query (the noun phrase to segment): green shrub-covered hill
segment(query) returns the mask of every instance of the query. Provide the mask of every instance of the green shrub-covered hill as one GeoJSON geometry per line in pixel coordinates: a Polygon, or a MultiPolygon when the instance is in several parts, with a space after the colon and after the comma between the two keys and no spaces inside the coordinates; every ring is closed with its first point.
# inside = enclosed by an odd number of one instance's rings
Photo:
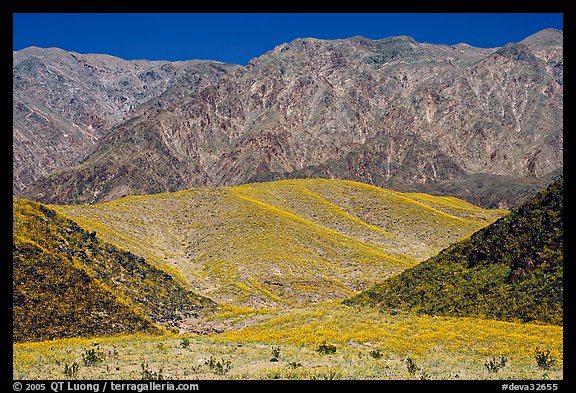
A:
{"type": "Polygon", "coordinates": [[[45,206],[28,200],[14,199],[13,204],[13,338],[15,342],[132,332],[160,333],[164,327],[180,319],[214,307],[213,302],[186,289],[184,285],[165,272],[149,264],[142,258],[99,240],[96,232],[85,231],[73,221],[63,217],[45,206]]]}
{"type": "Polygon", "coordinates": [[[515,211],[473,234],[470,238],[452,245],[436,256],[381,283],[345,302],[350,305],[359,304],[371,304],[393,309],[407,309],[421,313],[454,316],[477,316],[510,321],[534,321],[563,325],[563,176],[515,211]]]}

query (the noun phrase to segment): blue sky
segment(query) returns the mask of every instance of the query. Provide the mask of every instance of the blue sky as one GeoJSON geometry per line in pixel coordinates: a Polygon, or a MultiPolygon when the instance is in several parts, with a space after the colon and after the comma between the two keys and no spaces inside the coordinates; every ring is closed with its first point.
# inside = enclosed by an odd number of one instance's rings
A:
{"type": "Polygon", "coordinates": [[[104,53],[128,59],[168,60],[172,61],[197,59],[216,60],[244,65],[252,58],[259,56],[280,44],[298,38],[311,37],[325,39],[347,38],[358,35],[374,39],[398,35],[408,35],[420,42],[437,43],[453,45],[461,42],[480,47],[496,47],[511,42],[517,42],[542,29],[551,27],[563,30],[563,15],[558,13],[483,14],[479,13],[458,14],[344,13],[301,13],[211,14],[207,13],[191,14],[147,13],[136,14],[90,13],[77,14],[72,13],[15,13],[13,17],[13,49],[18,50],[29,46],[56,47],[81,53],[104,53]]]}

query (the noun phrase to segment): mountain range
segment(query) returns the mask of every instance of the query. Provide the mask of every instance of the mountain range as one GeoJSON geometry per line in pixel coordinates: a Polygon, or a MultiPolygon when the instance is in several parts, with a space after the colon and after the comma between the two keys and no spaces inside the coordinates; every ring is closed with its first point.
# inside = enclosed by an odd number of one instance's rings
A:
{"type": "Polygon", "coordinates": [[[212,62],[129,62],[103,55],[80,55],[60,50],[31,48],[14,53],[14,193],[46,203],[93,203],[112,200],[126,195],[159,193],[197,187],[238,185],[251,182],[298,178],[334,178],[351,180],[402,191],[419,191],[437,195],[448,193],[486,208],[518,206],[563,171],[563,31],[549,29],[498,48],[478,48],[463,44],[449,46],[423,43],[404,36],[373,40],[361,37],[335,40],[301,39],[282,44],[243,67],[212,62]],[[94,90],[96,94],[86,94],[79,86],[94,90]]]}
{"type": "Polygon", "coordinates": [[[75,53],[56,48],[30,47],[13,53],[13,191],[17,193],[34,181],[54,171],[78,162],[94,150],[100,139],[109,133],[112,127],[136,115],[144,104],[153,105],[150,101],[168,92],[175,97],[183,91],[190,95],[216,80],[222,75],[239,67],[212,61],[190,61],[176,62],[139,60],[129,61],[108,55],[75,53]]]}

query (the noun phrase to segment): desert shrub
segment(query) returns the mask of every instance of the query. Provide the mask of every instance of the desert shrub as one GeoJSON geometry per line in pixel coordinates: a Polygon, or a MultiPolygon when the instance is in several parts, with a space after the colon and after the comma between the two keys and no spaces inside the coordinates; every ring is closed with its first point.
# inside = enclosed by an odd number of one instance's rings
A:
{"type": "Polygon", "coordinates": [[[330,355],[328,354],[333,354],[336,352],[336,348],[334,345],[326,343],[326,341],[325,341],[321,344],[320,344],[316,350],[318,353],[323,354],[330,355]]]}
{"type": "Polygon", "coordinates": [[[163,370],[161,369],[158,371],[152,371],[148,369],[148,364],[146,363],[142,363],[141,366],[141,380],[161,380],[165,379],[162,373],[163,370]]]}
{"type": "Polygon", "coordinates": [[[91,366],[95,365],[104,361],[105,357],[105,355],[103,351],[101,351],[97,346],[89,349],[85,349],[84,353],[82,354],[82,358],[84,366],[91,366]]]}
{"type": "Polygon", "coordinates": [[[291,369],[295,369],[303,366],[302,365],[301,363],[293,362],[289,362],[287,365],[287,367],[291,369]]]}
{"type": "Polygon", "coordinates": [[[379,349],[375,349],[377,350],[373,350],[369,353],[371,357],[375,359],[379,359],[382,358],[383,354],[379,349]]]}
{"type": "Polygon", "coordinates": [[[429,374],[423,371],[422,372],[420,375],[420,380],[430,380],[431,378],[429,374]]]}
{"type": "Polygon", "coordinates": [[[211,371],[218,375],[223,375],[228,373],[231,369],[232,368],[230,360],[226,360],[222,357],[220,361],[216,361],[216,359],[212,356],[210,356],[210,358],[206,360],[205,359],[205,364],[208,366],[211,371]]]}
{"type": "Polygon", "coordinates": [[[185,349],[189,347],[190,343],[190,342],[189,338],[185,337],[181,339],[180,343],[180,347],[185,349]]]}
{"type": "Polygon", "coordinates": [[[493,358],[492,360],[489,360],[484,363],[484,365],[488,371],[488,372],[493,373],[497,373],[501,368],[505,367],[507,360],[508,359],[504,357],[500,357],[500,359],[493,358]]]}
{"type": "Polygon", "coordinates": [[[66,377],[71,378],[76,378],[78,373],[79,365],[76,361],[71,364],[65,363],[63,372],[66,377]]]}
{"type": "Polygon", "coordinates": [[[407,358],[405,362],[407,369],[408,373],[412,376],[414,376],[420,369],[413,360],[409,357],[410,358],[407,358]]]}
{"type": "Polygon", "coordinates": [[[548,370],[553,367],[556,363],[556,361],[554,358],[551,354],[551,350],[543,350],[539,348],[538,347],[535,351],[535,359],[539,368],[546,370],[548,370]]]}
{"type": "Polygon", "coordinates": [[[280,347],[276,346],[272,346],[271,350],[274,358],[278,358],[280,355],[280,351],[281,351],[280,347]]]}

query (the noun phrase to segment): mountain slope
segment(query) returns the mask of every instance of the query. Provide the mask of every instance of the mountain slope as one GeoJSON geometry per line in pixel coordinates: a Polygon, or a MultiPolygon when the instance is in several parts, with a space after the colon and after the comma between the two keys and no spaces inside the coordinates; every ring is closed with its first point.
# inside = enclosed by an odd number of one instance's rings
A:
{"type": "Polygon", "coordinates": [[[241,306],[259,307],[282,306],[345,298],[409,267],[492,222],[503,214],[501,210],[487,211],[455,198],[396,192],[350,181],[319,180],[290,180],[267,183],[256,183],[233,187],[198,188],[174,193],[127,197],[102,204],[86,205],[52,206],[57,211],[70,217],[85,227],[95,231],[105,240],[142,255],[162,268],[179,270],[195,291],[214,300],[241,306]]]}
{"type": "Polygon", "coordinates": [[[447,248],[438,255],[395,277],[391,278],[346,302],[348,304],[376,304],[382,307],[408,309],[424,313],[454,316],[476,316],[507,320],[538,321],[562,325],[563,319],[563,180],[561,176],[545,190],[507,216],[473,234],[470,238],[447,248]]]}
{"type": "Polygon", "coordinates": [[[84,231],[74,222],[35,202],[15,198],[13,205],[13,341],[38,341],[56,338],[101,335],[136,331],[158,333],[162,331],[161,325],[172,324],[183,318],[198,315],[200,311],[214,309],[215,303],[192,293],[170,275],[152,266],[143,259],[97,239],[97,233],[84,231]]]}
{"type": "Polygon", "coordinates": [[[77,162],[93,150],[99,140],[115,125],[139,113],[142,105],[153,99],[149,106],[162,106],[162,93],[174,90],[188,95],[215,81],[223,75],[234,70],[236,66],[210,61],[195,61],[177,62],[137,60],[129,61],[106,55],[80,54],[56,48],[44,48],[30,47],[13,53],[13,170],[13,192],[17,193],[33,181],[54,171],[77,162]]]}
{"type": "Polygon", "coordinates": [[[374,40],[357,37],[339,40],[299,39],[279,46],[219,81],[163,107],[148,111],[118,126],[84,162],[43,179],[26,190],[22,195],[49,203],[91,203],[113,199],[124,195],[171,191],[201,186],[228,185],[292,178],[341,178],[407,191],[423,191],[437,195],[451,188],[457,195],[485,206],[515,206],[528,189],[549,183],[550,173],[562,169],[563,131],[563,32],[555,30],[545,30],[523,41],[492,49],[419,43],[409,37],[396,37],[374,40]],[[507,187],[510,179],[520,189],[512,195],[507,187]]]}

